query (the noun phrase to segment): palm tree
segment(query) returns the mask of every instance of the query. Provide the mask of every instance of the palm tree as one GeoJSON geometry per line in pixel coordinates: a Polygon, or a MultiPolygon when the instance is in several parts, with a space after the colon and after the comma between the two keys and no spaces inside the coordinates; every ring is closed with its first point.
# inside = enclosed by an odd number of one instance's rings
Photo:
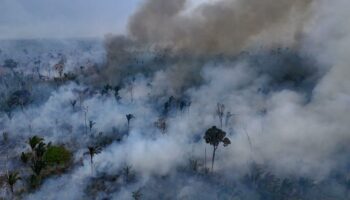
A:
{"type": "Polygon", "coordinates": [[[216,114],[218,115],[220,123],[220,128],[222,128],[222,123],[224,115],[225,108],[224,104],[218,103],[217,106],[216,114]]]}
{"type": "Polygon", "coordinates": [[[40,177],[41,173],[42,170],[46,167],[46,163],[44,161],[38,160],[39,161],[34,161],[32,165],[31,166],[32,171],[39,177],[40,177]]]}
{"type": "Polygon", "coordinates": [[[97,123],[91,120],[89,120],[89,127],[90,133],[91,133],[93,126],[97,123]]]}
{"type": "Polygon", "coordinates": [[[28,163],[30,157],[31,156],[26,153],[22,152],[21,154],[21,158],[20,156],[22,162],[26,164],[28,163]]]}
{"type": "Polygon", "coordinates": [[[74,110],[77,102],[77,100],[71,100],[70,103],[72,107],[73,111],[74,110]]]}
{"type": "Polygon", "coordinates": [[[46,144],[44,143],[44,139],[38,136],[32,136],[34,137],[30,137],[28,142],[31,148],[32,152],[32,157],[33,161],[41,160],[42,157],[46,151],[46,144]]]}
{"type": "Polygon", "coordinates": [[[101,148],[96,146],[97,147],[91,146],[88,147],[88,152],[85,153],[89,154],[90,158],[91,168],[91,172],[93,169],[93,157],[97,154],[101,153],[101,148]]]}
{"type": "Polygon", "coordinates": [[[33,153],[38,144],[42,143],[44,140],[44,139],[40,137],[35,135],[35,136],[29,138],[28,142],[31,148],[31,149],[33,153]]]}
{"type": "Polygon", "coordinates": [[[208,129],[205,133],[204,140],[205,138],[206,143],[208,143],[213,146],[212,166],[212,171],[213,171],[215,156],[216,151],[220,143],[222,142],[225,147],[232,143],[231,142],[226,136],[226,132],[223,131],[223,130],[216,128],[216,126],[211,127],[213,128],[208,129]]]}
{"type": "Polygon", "coordinates": [[[142,196],[141,189],[139,189],[137,190],[133,192],[132,191],[132,196],[134,200],[140,200],[142,196]]]}
{"type": "Polygon", "coordinates": [[[12,172],[8,174],[7,178],[7,182],[10,188],[12,195],[14,192],[14,185],[15,185],[17,181],[21,179],[21,177],[20,177],[18,172],[12,172]]]}
{"type": "Polygon", "coordinates": [[[46,149],[46,144],[44,142],[40,142],[35,149],[36,158],[39,159],[41,159],[46,151],[47,147],[46,149]]]}
{"type": "Polygon", "coordinates": [[[128,165],[124,165],[126,166],[121,170],[123,170],[123,174],[124,174],[126,182],[127,182],[131,181],[134,177],[133,173],[132,166],[128,165]]]}
{"type": "Polygon", "coordinates": [[[134,118],[136,117],[132,114],[127,114],[126,117],[127,119],[128,131],[130,126],[130,121],[134,118]]]}

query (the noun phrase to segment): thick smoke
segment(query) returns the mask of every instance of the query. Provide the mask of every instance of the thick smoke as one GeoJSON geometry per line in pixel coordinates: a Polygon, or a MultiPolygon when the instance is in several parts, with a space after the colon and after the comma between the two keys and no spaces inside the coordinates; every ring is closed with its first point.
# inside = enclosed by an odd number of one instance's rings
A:
{"type": "Polygon", "coordinates": [[[112,84],[119,84],[126,77],[134,76],[140,73],[145,75],[152,74],[160,70],[168,75],[173,96],[192,86],[200,84],[202,80],[199,74],[204,65],[209,63],[214,64],[225,61],[238,60],[237,55],[244,59],[246,55],[253,54],[256,58],[249,57],[250,61],[258,60],[261,64],[257,67],[264,73],[280,76],[274,79],[290,78],[294,79],[296,74],[306,79],[318,77],[320,74],[319,67],[312,66],[303,59],[299,59],[300,55],[306,53],[301,51],[300,47],[303,42],[307,24],[313,11],[312,7],[314,3],[310,0],[284,1],[267,0],[259,1],[216,1],[203,3],[194,8],[189,8],[190,2],[184,0],[176,1],[147,0],[135,14],[130,18],[129,27],[130,36],[126,37],[111,37],[106,41],[107,53],[107,67],[103,73],[103,81],[112,84]],[[279,70],[279,65],[293,65],[279,70]],[[269,50],[275,55],[270,57],[266,56],[269,50]],[[278,63],[276,68],[273,62],[278,63]],[[281,58],[277,55],[282,53],[281,58]],[[283,56],[288,58],[283,60],[283,56]]]}
{"type": "Polygon", "coordinates": [[[141,8],[131,18],[129,26],[131,36],[138,41],[153,45],[164,47],[168,47],[178,50],[194,54],[235,54],[249,47],[253,41],[258,43],[254,45],[273,46],[282,45],[291,47],[297,45],[300,41],[303,31],[305,22],[307,21],[312,0],[298,0],[294,1],[284,0],[239,0],[237,1],[225,0],[209,2],[200,6],[189,13],[185,12],[187,0],[172,1],[152,0],[147,0],[141,8]]]}

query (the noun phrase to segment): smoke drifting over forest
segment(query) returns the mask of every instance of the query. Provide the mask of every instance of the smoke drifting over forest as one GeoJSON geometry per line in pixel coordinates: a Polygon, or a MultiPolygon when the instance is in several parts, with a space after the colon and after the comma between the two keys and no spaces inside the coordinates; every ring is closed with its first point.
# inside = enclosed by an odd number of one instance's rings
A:
{"type": "Polygon", "coordinates": [[[190,13],[186,12],[186,0],[172,1],[152,0],[148,0],[131,18],[129,25],[131,36],[139,41],[157,45],[168,45],[176,49],[185,51],[188,53],[211,54],[234,54],[238,53],[248,46],[255,40],[258,45],[263,45],[292,46],[296,45],[302,36],[303,28],[308,19],[312,2],[311,0],[300,0],[292,1],[284,0],[280,1],[270,0],[254,1],[256,0],[220,1],[208,2],[195,9],[190,13]]]}
{"type": "MultiPolygon", "coordinates": [[[[202,1],[193,7],[192,1],[180,0],[145,0],[129,19],[127,35],[107,36],[104,41],[0,41],[0,75],[1,91],[0,112],[0,132],[8,133],[1,145],[4,178],[8,171],[19,171],[22,178],[15,186],[15,192],[11,194],[4,180],[0,198],[39,199],[245,199],[249,200],[292,199],[349,199],[350,107],[350,58],[348,54],[350,46],[350,27],[348,23],[350,2],[346,0],[335,0],[331,2],[324,0],[224,0],[202,1]],[[34,176],[31,171],[32,167],[21,162],[21,153],[31,151],[27,139],[35,135],[45,138],[45,142],[64,147],[71,152],[72,158],[67,166],[59,165],[53,170],[46,168],[34,176]],[[211,169],[213,148],[204,138],[213,126],[226,133],[227,140],[221,140],[215,152],[215,163],[211,169]],[[40,184],[33,186],[33,177],[40,177],[40,184]],[[90,147],[96,147],[94,155],[90,157],[92,151],[90,147]]],[[[33,164],[40,158],[35,154],[33,164]]]]}

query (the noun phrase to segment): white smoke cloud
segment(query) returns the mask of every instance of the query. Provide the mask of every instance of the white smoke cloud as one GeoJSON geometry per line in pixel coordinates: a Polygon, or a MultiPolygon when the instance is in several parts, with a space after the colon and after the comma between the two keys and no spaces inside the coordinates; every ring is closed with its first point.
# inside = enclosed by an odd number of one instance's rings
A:
{"type": "MultiPolygon", "coordinates": [[[[113,199],[130,199],[132,192],[143,187],[152,188],[154,193],[161,189],[154,183],[167,176],[173,188],[165,184],[160,188],[179,198],[212,199],[217,197],[207,183],[216,177],[209,178],[205,181],[199,177],[183,178],[179,169],[186,167],[190,158],[196,158],[203,164],[205,149],[209,165],[212,146],[207,145],[203,139],[204,132],[213,125],[220,126],[219,120],[215,113],[217,103],[225,104],[225,113],[230,112],[233,116],[225,121],[223,127],[232,143],[229,147],[219,147],[215,163],[215,172],[229,180],[246,173],[252,162],[262,164],[275,173],[284,177],[289,175],[309,177],[319,181],[325,178],[334,170],[341,170],[346,165],[350,139],[349,129],[350,73],[348,50],[350,43],[350,32],[347,22],[349,2],[345,0],[334,0],[330,5],[329,1],[314,1],[310,7],[310,16],[303,23],[303,38],[298,40],[299,46],[292,49],[311,56],[316,60],[311,76],[318,73],[317,69],[325,73],[318,76],[311,90],[303,89],[299,90],[282,81],[286,77],[281,78],[269,72],[272,61],[258,64],[249,59],[259,59],[253,55],[247,59],[202,62],[181,60],[165,67],[161,66],[148,75],[135,73],[131,96],[130,85],[125,84],[119,93],[121,99],[118,103],[113,95],[104,96],[96,92],[82,98],[82,105],[88,107],[87,118],[96,122],[92,136],[84,134],[84,114],[81,110],[73,111],[68,102],[79,97],[72,91],[83,90],[89,86],[83,78],[82,85],[73,84],[65,85],[53,91],[44,104],[27,107],[24,111],[17,111],[11,121],[5,115],[0,118],[3,129],[13,133],[12,138],[20,137],[25,138],[34,134],[40,134],[50,141],[60,143],[73,142],[75,160],[83,159],[83,166],[77,166],[68,174],[46,180],[40,189],[25,198],[30,199],[85,199],[85,189],[92,178],[97,178],[102,174],[114,175],[120,174],[124,166],[129,164],[137,175],[136,181],[128,185],[120,186],[121,180],[111,183],[112,193],[107,195],[113,199]],[[191,100],[191,107],[183,111],[170,111],[167,117],[167,129],[164,135],[153,124],[162,116],[163,104],[171,94],[177,98],[184,96],[191,100]],[[122,134],[122,141],[115,141],[104,147],[102,153],[95,156],[93,174],[90,170],[89,158],[83,155],[88,144],[93,143],[100,131],[114,139],[122,134]],[[125,115],[130,113],[136,117],[131,122],[129,132],[125,115]],[[60,194],[54,193],[58,188],[67,191],[60,194]],[[67,124],[70,128],[62,129],[67,124]],[[33,131],[28,131],[29,125],[33,131]]],[[[260,41],[265,42],[269,34],[256,36],[254,33],[253,46],[258,46],[260,41]]],[[[151,199],[155,197],[145,190],[145,198],[151,199]]],[[[275,33],[282,38],[287,34],[283,31],[275,33]]],[[[286,62],[281,62],[279,66],[284,69],[286,62]]],[[[276,70],[271,66],[272,72],[285,72],[276,70]]],[[[289,23],[275,28],[288,27],[289,23]]],[[[246,199],[255,199],[253,194],[246,199]]],[[[273,58],[262,54],[268,60],[273,58]]],[[[295,28],[294,19],[290,23],[295,28]]],[[[114,74],[108,74],[113,78],[114,74]]]]}

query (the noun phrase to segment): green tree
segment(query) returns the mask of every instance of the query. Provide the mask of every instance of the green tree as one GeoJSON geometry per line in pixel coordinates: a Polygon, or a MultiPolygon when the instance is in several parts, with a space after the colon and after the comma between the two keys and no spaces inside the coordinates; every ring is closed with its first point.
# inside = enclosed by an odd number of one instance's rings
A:
{"type": "Polygon", "coordinates": [[[42,170],[46,167],[46,163],[45,162],[41,160],[36,160],[38,161],[34,161],[31,166],[32,171],[39,177],[40,177],[42,170]]]}
{"type": "Polygon", "coordinates": [[[216,126],[211,127],[213,128],[208,129],[205,133],[204,140],[205,138],[206,143],[207,143],[213,146],[212,165],[212,171],[213,171],[215,156],[216,151],[220,143],[224,143],[223,144],[225,147],[232,143],[231,142],[226,136],[226,132],[223,131],[223,130],[216,128],[216,126]]]}
{"type": "Polygon", "coordinates": [[[44,141],[44,139],[40,137],[35,135],[35,136],[29,138],[28,142],[31,148],[32,152],[34,152],[34,151],[37,146],[38,145],[44,141]]]}
{"type": "Polygon", "coordinates": [[[17,181],[21,179],[21,177],[20,177],[18,172],[12,172],[7,175],[7,179],[6,180],[10,188],[12,195],[14,192],[14,185],[15,185],[17,181]]]}
{"type": "Polygon", "coordinates": [[[35,152],[36,158],[41,160],[47,149],[47,147],[45,143],[44,142],[40,142],[35,149],[35,152]]]}
{"type": "Polygon", "coordinates": [[[26,153],[22,152],[21,154],[21,158],[20,156],[22,162],[25,164],[27,164],[29,160],[31,157],[31,153],[26,153]]]}

